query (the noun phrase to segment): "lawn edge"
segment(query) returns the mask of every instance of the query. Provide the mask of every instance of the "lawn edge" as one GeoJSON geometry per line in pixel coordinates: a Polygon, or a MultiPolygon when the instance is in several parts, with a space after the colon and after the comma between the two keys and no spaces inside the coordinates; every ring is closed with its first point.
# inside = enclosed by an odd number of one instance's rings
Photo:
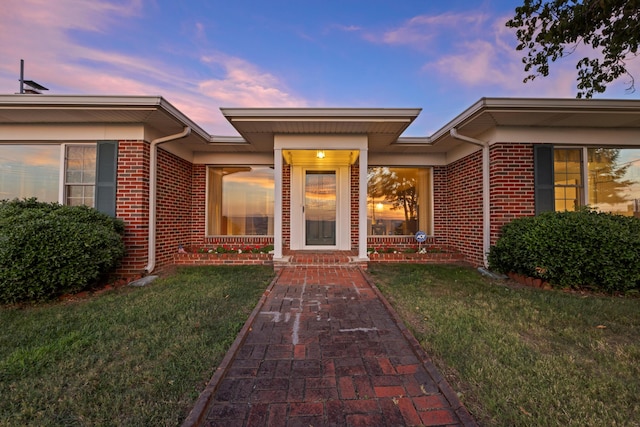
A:
{"type": "Polygon", "coordinates": [[[205,388],[200,394],[189,414],[180,427],[195,427],[200,425],[207,413],[207,410],[214,395],[221,381],[227,372],[238,351],[244,342],[247,336],[249,331],[272,289],[276,283],[281,274],[282,270],[279,270],[264,292],[231,346],[216,369],[212,377],[205,388]]]}
{"type": "Polygon", "coordinates": [[[402,319],[375,284],[373,280],[366,271],[360,268],[360,271],[365,279],[376,295],[386,308],[394,322],[400,330],[404,337],[409,343],[414,353],[438,386],[442,393],[449,403],[460,420],[463,426],[468,427],[477,427],[478,423],[471,415],[459,398],[455,391],[435,366],[431,359],[415,337],[405,325],[402,319]]]}

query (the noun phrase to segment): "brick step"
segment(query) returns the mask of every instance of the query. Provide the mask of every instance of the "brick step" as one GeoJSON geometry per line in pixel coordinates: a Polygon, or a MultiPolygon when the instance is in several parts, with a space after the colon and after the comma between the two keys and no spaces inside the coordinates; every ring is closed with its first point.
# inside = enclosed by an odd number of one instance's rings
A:
{"type": "Polygon", "coordinates": [[[355,251],[290,251],[284,256],[282,261],[274,262],[274,266],[279,267],[289,266],[304,267],[361,267],[366,268],[368,262],[359,260],[355,251]]]}

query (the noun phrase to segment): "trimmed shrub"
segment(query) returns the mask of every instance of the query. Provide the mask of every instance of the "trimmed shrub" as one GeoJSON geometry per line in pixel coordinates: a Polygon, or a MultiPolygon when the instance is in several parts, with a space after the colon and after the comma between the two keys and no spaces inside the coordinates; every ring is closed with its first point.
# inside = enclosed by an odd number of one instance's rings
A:
{"type": "Polygon", "coordinates": [[[489,265],[491,269],[505,273],[512,272],[548,281],[552,284],[563,287],[587,287],[609,292],[623,292],[640,288],[640,219],[600,212],[587,208],[574,212],[549,212],[533,217],[525,217],[514,220],[503,227],[501,236],[488,254],[489,265]]]}
{"type": "Polygon", "coordinates": [[[125,252],[123,240],[124,223],[87,206],[65,206],[55,203],[43,203],[33,199],[0,201],[0,303],[49,300],[65,293],[75,293],[93,285],[117,267],[125,252]]]}

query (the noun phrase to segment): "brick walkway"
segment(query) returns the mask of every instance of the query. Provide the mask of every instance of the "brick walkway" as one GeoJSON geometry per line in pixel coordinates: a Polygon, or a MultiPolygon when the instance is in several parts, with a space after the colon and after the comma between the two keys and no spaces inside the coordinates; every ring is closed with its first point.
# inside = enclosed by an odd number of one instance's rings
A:
{"type": "Polygon", "coordinates": [[[369,283],[359,269],[335,267],[287,267],[282,270],[265,294],[183,426],[333,426],[476,425],[455,394],[396,316],[374,286],[369,283]]]}

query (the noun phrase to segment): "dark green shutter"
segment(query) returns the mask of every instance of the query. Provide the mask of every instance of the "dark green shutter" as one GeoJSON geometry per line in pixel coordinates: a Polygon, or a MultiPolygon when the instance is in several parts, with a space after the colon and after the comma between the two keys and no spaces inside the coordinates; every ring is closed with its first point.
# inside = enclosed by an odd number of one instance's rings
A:
{"type": "Polygon", "coordinates": [[[98,141],[97,145],[96,164],[95,208],[104,213],[114,217],[116,216],[116,193],[118,141],[98,141]]]}
{"type": "Polygon", "coordinates": [[[554,149],[552,145],[534,145],[534,170],[535,204],[535,211],[536,215],[543,212],[555,210],[554,195],[554,149]]]}

